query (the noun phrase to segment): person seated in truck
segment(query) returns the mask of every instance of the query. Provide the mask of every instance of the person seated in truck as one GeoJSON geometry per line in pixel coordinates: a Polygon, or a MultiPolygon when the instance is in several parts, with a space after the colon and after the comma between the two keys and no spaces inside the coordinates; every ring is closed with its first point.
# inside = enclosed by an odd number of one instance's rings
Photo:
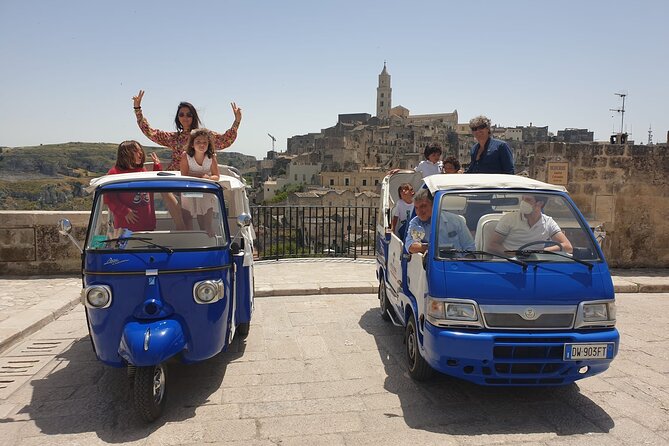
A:
{"type": "Polygon", "coordinates": [[[573,250],[572,245],[553,218],[544,214],[543,209],[548,199],[546,195],[522,195],[519,211],[506,214],[499,220],[486,249],[503,255],[505,251],[514,251],[527,244],[537,242],[534,246],[529,245],[527,249],[543,249],[547,251],[562,251],[571,254],[573,250]],[[541,242],[549,242],[554,241],[543,246],[541,242]]]}
{"type": "MultiPolygon", "coordinates": [[[[432,213],[434,197],[427,188],[421,188],[414,196],[414,207],[416,215],[409,223],[407,234],[405,240],[405,248],[408,253],[425,253],[428,247],[427,242],[430,240],[432,213]],[[422,228],[425,234],[422,240],[414,240],[412,233],[414,228],[422,228]]],[[[463,219],[455,214],[445,211],[441,211],[439,218],[439,235],[438,239],[440,243],[447,242],[450,248],[457,250],[475,250],[475,245],[470,233],[463,219]]]]}

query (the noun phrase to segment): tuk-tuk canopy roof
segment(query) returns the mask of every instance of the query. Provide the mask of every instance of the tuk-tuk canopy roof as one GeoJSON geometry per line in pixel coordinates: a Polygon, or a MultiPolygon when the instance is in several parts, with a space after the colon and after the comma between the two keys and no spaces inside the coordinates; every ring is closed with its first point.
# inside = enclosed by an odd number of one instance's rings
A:
{"type": "Polygon", "coordinates": [[[150,181],[162,181],[187,182],[191,183],[200,181],[200,182],[212,184],[220,183],[224,189],[244,189],[245,183],[234,177],[221,174],[218,181],[188,176],[182,176],[180,172],[176,171],[152,171],[150,172],[138,172],[107,175],[90,180],[90,184],[86,189],[87,192],[91,192],[99,187],[111,184],[134,182],[139,181],[143,182],[150,181]]]}
{"type": "Polygon", "coordinates": [[[516,189],[549,190],[566,192],[566,187],[547,183],[521,176],[502,174],[438,174],[429,176],[424,179],[426,185],[432,194],[440,190],[469,189],[516,189]]]}

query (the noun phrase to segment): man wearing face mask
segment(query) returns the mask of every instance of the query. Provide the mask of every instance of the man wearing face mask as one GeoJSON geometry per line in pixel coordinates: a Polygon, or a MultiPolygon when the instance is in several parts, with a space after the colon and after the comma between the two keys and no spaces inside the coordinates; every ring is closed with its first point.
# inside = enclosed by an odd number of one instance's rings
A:
{"type": "MultiPolygon", "coordinates": [[[[548,197],[543,195],[523,195],[520,205],[520,211],[506,214],[500,219],[490,240],[488,250],[502,254],[506,251],[513,251],[530,242],[545,241],[552,240],[558,244],[542,248],[547,251],[560,251],[572,254],[573,249],[571,244],[558,225],[550,216],[545,215],[542,211],[548,197]]],[[[542,249],[540,243],[528,249],[542,249]]]]}

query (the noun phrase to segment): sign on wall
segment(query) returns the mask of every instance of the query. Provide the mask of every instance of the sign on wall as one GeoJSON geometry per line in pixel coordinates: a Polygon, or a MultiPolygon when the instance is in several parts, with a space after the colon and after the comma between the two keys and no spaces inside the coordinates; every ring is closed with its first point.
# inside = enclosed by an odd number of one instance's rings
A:
{"type": "Polygon", "coordinates": [[[551,184],[567,186],[568,182],[568,170],[569,162],[547,162],[547,182],[551,184]]]}

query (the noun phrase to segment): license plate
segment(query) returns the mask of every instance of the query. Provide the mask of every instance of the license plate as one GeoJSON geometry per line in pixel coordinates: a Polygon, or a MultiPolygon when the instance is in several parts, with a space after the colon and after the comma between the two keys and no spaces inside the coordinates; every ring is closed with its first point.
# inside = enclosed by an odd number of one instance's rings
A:
{"type": "Polygon", "coordinates": [[[594,344],[564,344],[564,355],[563,359],[566,360],[573,361],[587,359],[613,359],[614,343],[596,343],[594,344]]]}

